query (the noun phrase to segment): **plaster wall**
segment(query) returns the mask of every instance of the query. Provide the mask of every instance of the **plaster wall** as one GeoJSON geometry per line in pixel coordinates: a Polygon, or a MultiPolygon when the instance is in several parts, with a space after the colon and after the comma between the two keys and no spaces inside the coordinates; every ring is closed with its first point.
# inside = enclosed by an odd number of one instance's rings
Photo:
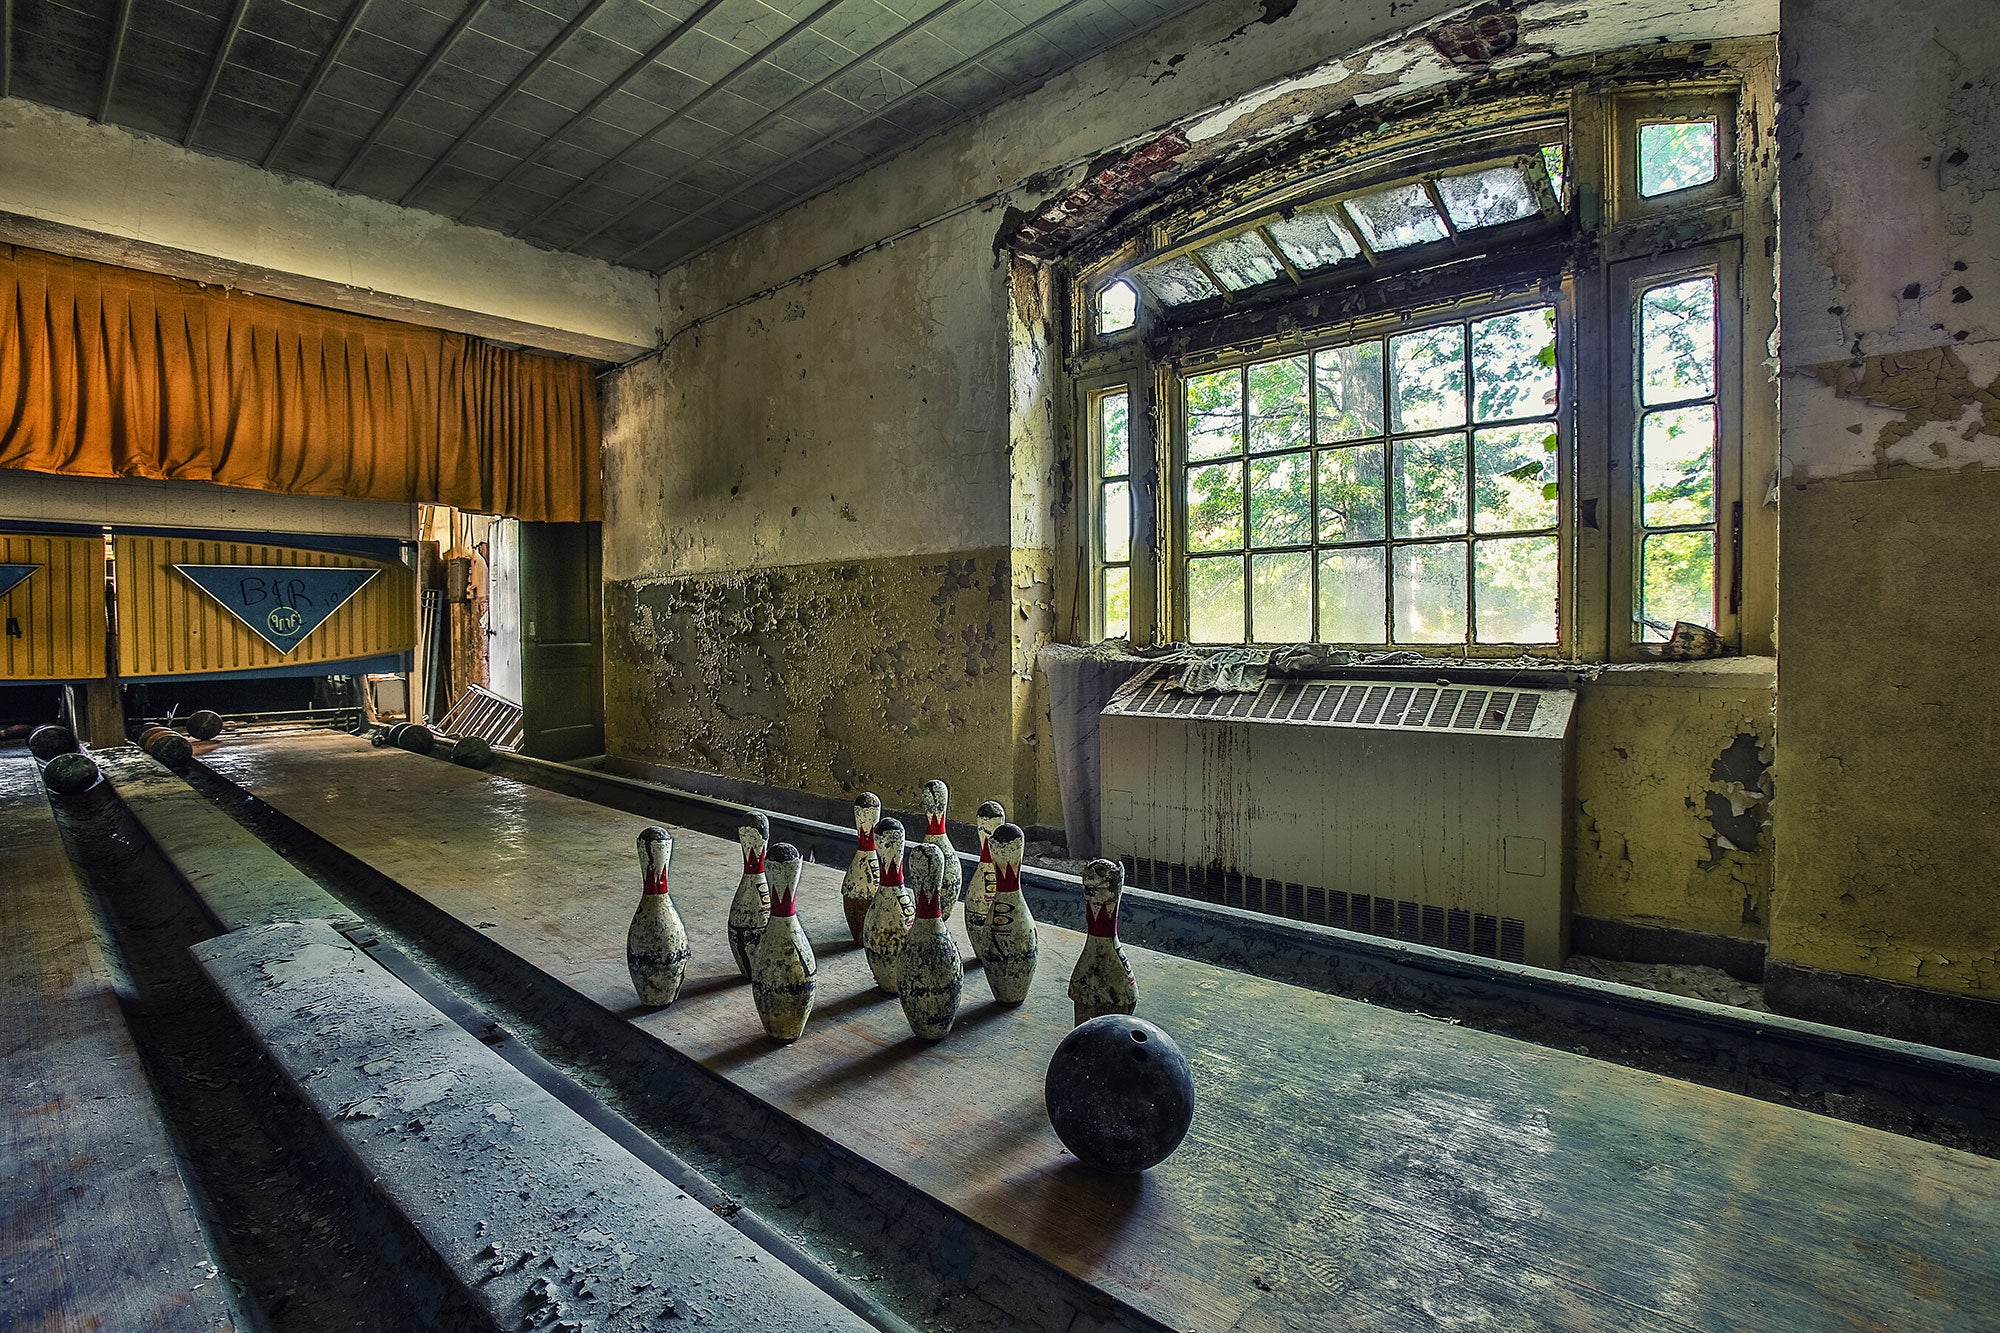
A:
{"type": "Polygon", "coordinates": [[[658,283],[652,275],[537,247],[440,217],[184,149],[176,144],[16,99],[0,99],[0,240],[326,306],[459,331],[556,352],[605,360],[629,359],[657,343],[658,283]]]}
{"type": "Polygon", "coordinates": [[[1987,0],[1939,0],[1891,9],[1857,0],[1787,0],[1783,13],[1783,243],[1781,614],[1776,888],[1772,904],[1771,957],[1788,963],[2000,999],[2000,922],[1991,899],[2000,860],[1992,776],[2000,751],[2000,664],[1994,653],[1995,531],[2000,525],[2000,171],[2000,33],[1987,0]]]}

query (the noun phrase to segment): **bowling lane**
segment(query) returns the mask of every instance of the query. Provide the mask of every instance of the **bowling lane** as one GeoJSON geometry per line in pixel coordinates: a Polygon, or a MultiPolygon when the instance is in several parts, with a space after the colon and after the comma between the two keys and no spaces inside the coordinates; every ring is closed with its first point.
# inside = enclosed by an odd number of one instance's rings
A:
{"type": "Polygon", "coordinates": [[[341,735],[235,739],[204,756],[209,766],[592,1000],[961,1212],[1176,1328],[1206,1330],[1506,1328],[1652,1329],[1886,1327],[1904,1330],[1980,1327],[2000,1294],[2000,1163],[1748,1098],[1127,946],[1140,990],[1140,1011],[1182,1042],[1198,1082],[1195,1126],[1179,1153],[1140,1179],[1103,1179],[1070,1163],[1042,1114],[1042,1071],[1070,1022],[1065,986],[1082,937],[1044,925],[1036,988],[1020,1010],[995,1006],[975,968],[957,1030],[936,1045],[912,1038],[896,1000],[877,991],[840,915],[840,866],[806,866],[799,912],[820,957],[818,1008],[802,1040],[788,1047],[767,1041],[730,959],[723,923],[741,868],[735,844],[677,828],[671,887],[694,944],[683,998],[663,1011],[638,1007],[624,967],[623,938],[639,889],[635,816],[341,735]]]}

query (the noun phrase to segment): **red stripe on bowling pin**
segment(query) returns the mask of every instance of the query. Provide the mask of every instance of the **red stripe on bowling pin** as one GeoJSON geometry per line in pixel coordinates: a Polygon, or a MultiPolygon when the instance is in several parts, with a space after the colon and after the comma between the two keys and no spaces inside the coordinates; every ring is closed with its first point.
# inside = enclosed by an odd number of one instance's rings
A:
{"type": "Polygon", "coordinates": [[[934,836],[946,834],[946,820],[943,814],[926,814],[926,836],[934,836]]]}
{"type": "Polygon", "coordinates": [[[915,918],[940,919],[942,915],[940,890],[935,889],[919,891],[915,896],[915,918]]]}
{"type": "Polygon", "coordinates": [[[882,865],[879,883],[893,887],[904,884],[904,871],[901,857],[885,859],[882,865]]]}
{"type": "Polygon", "coordinates": [[[761,874],[766,872],[766,860],[765,855],[762,851],[754,852],[745,851],[744,874],[761,874]]]}
{"type": "Polygon", "coordinates": [[[1101,912],[1094,907],[1086,905],[1087,933],[1092,936],[1111,937],[1117,934],[1118,911],[1115,905],[1101,912]]]}
{"type": "Polygon", "coordinates": [[[667,895],[668,891],[667,872],[664,867],[656,877],[649,877],[645,886],[645,894],[667,895]]]}
{"type": "Polygon", "coordinates": [[[872,852],[878,850],[873,829],[857,831],[857,852],[872,852]]]}

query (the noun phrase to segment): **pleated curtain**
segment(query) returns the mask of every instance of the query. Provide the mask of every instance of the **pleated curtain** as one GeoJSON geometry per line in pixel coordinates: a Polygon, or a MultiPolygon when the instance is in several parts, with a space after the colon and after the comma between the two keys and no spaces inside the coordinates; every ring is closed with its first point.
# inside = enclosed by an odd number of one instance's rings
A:
{"type": "Polygon", "coordinates": [[[323,309],[20,248],[0,249],[0,466],[77,476],[196,480],[279,493],[440,504],[538,522],[601,519],[600,428],[592,369],[582,362],[499,348],[465,335],[323,309]]]}

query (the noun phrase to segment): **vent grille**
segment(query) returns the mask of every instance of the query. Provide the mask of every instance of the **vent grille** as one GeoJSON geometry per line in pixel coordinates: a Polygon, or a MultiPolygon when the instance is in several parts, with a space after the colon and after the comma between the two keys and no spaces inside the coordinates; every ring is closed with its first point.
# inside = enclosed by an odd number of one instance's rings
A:
{"type": "Polygon", "coordinates": [[[1499,689],[1386,682],[1270,679],[1254,693],[1188,695],[1177,688],[1178,670],[1155,667],[1124,686],[1105,709],[1107,714],[1144,717],[1175,716],[1338,727],[1399,728],[1429,731],[1551,736],[1565,732],[1573,696],[1569,691],[1519,688],[1499,689]]]}
{"type": "Polygon", "coordinates": [[[1128,885],[1200,901],[1518,963],[1526,962],[1527,926],[1521,919],[1293,883],[1227,871],[1204,870],[1153,859],[1123,857],[1128,885]]]}

